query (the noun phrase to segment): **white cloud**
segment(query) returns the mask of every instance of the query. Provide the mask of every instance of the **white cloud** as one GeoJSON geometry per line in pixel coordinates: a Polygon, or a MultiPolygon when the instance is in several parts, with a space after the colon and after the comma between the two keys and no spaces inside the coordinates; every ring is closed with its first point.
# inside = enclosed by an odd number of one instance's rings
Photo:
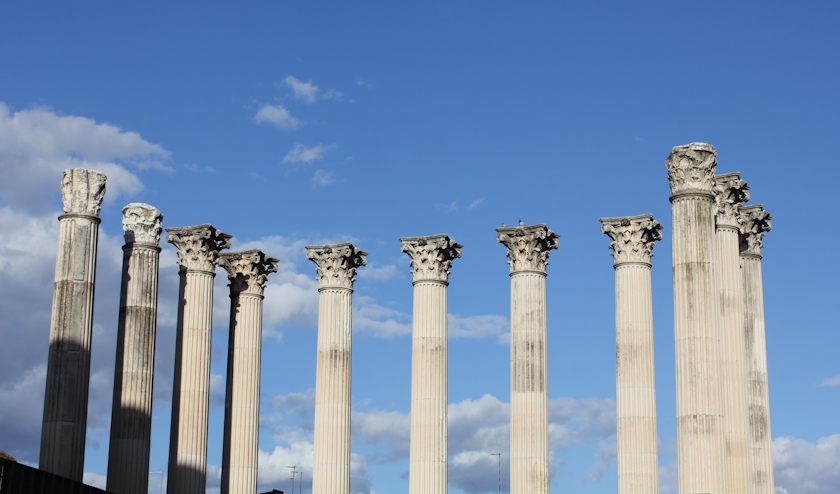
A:
{"type": "Polygon", "coordinates": [[[344,94],[336,90],[332,89],[325,91],[321,91],[319,87],[315,85],[312,81],[304,82],[290,75],[285,78],[284,82],[292,91],[295,99],[311,104],[319,100],[327,100],[344,101],[344,94]]]}
{"type": "Polygon", "coordinates": [[[836,375],[836,376],[824,379],[822,383],[822,386],[828,386],[833,387],[840,386],[840,374],[836,375]]]}
{"type": "Polygon", "coordinates": [[[254,118],[255,123],[271,124],[282,130],[295,130],[300,124],[299,120],[294,117],[280,104],[273,105],[269,104],[264,104],[258,111],[254,118]]]}
{"type": "Polygon", "coordinates": [[[780,437],[775,439],[772,446],[776,491],[781,494],[832,494],[840,492],[840,434],[836,434],[820,438],[814,443],[793,437],[780,437]]]}
{"type": "Polygon", "coordinates": [[[135,194],[143,188],[143,184],[129,168],[136,170],[158,169],[172,170],[166,163],[170,160],[170,153],[158,145],[147,142],[140,135],[109,124],[99,124],[95,120],[83,117],[59,115],[49,109],[39,108],[18,111],[12,114],[6,105],[0,101],[0,173],[4,174],[0,186],[0,202],[19,210],[42,213],[55,207],[55,198],[60,197],[59,186],[63,170],[74,167],[82,167],[101,171],[108,176],[104,203],[109,204],[119,197],[135,194]]]}
{"type": "Polygon", "coordinates": [[[312,179],[313,187],[325,186],[330,185],[335,183],[334,173],[326,170],[318,169],[314,174],[312,179]]]}
{"type": "Polygon", "coordinates": [[[87,485],[88,485],[104,490],[106,487],[106,477],[107,476],[92,472],[84,472],[82,482],[87,485]]]}
{"type": "Polygon", "coordinates": [[[411,315],[376,303],[373,298],[364,296],[354,296],[353,319],[354,332],[368,333],[376,337],[387,339],[411,334],[411,315]]]}
{"type": "Polygon", "coordinates": [[[667,464],[659,466],[659,484],[661,494],[672,493],[676,493],[678,489],[677,462],[676,460],[670,460],[667,464]]]}
{"type": "Polygon", "coordinates": [[[357,278],[359,279],[379,281],[387,281],[399,275],[400,272],[394,263],[380,266],[370,263],[369,264],[361,268],[357,272],[357,278]]]}
{"type": "Polygon", "coordinates": [[[326,153],[337,148],[335,144],[325,145],[319,144],[312,147],[308,147],[302,144],[298,143],[289,151],[283,159],[282,163],[310,163],[310,162],[324,159],[326,153]]]}
{"type": "Polygon", "coordinates": [[[355,81],[358,86],[367,88],[371,88],[373,87],[371,83],[365,79],[361,77],[357,77],[356,76],[355,81]]]}
{"type": "Polygon", "coordinates": [[[497,338],[509,331],[509,323],[508,318],[497,315],[483,315],[463,317],[453,314],[448,314],[448,330],[450,338],[482,338],[496,336],[497,338]]]}
{"type": "Polygon", "coordinates": [[[472,210],[478,207],[482,204],[483,204],[484,200],[483,198],[473,201],[468,207],[468,210],[472,210]]]}

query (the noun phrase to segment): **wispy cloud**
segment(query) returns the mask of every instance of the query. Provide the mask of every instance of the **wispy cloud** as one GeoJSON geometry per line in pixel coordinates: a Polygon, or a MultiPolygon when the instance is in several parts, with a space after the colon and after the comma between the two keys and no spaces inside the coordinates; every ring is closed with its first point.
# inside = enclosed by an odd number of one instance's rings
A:
{"type": "Polygon", "coordinates": [[[265,104],[258,111],[254,118],[255,123],[274,125],[282,130],[294,130],[300,125],[300,121],[294,117],[280,104],[273,105],[265,104]]]}
{"type": "Polygon", "coordinates": [[[326,170],[318,169],[314,174],[312,178],[313,187],[320,187],[330,185],[335,183],[334,173],[326,170]]]}
{"type": "Polygon", "coordinates": [[[468,207],[468,210],[472,210],[478,207],[482,204],[483,204],[484,200],[483,198],[473,201],[468,207]]]}
{"type": "Polygon", "coordinates": [[[337,146],[335,144],[325,145],[320,144],[311,147],[301,144],[296,144],[286,155],[282,162],[285,163],[309,163],[318,160],[322,160],[327,152],[334,150],[337,146]]]}
{"type": "Polygon", "coordinates": [[[361,77],[356,77],[355,81],[358,86],[367,88],[371,88],[373,87],[371,83],[365,79],[361,77]]]}
{"type": "Polygon", "coordinates": [[[822,383],[822,386],[826,386],[835,387],[840,386],[840,374],[836,375],[836,376],[824,379],[822,383]]]}
{"type": "Polygon", "coordinates": [[[380,266],[373,264],[369,264],[358,271],[357,276],[360,279],[380,281],[386,281],[400,274],[395,264],[391,264],[380,266]]]}
{"type": "Polygon", "coordinates": [[[311,104],[319,100],[327,100],[344,101],[344,94],[339,91],[333,89],[329,89],[321,92],[320,88],[311,81],[304,82],[290,75],[284,79],[284,83],[291,89],[295,99],[311,104]]]}

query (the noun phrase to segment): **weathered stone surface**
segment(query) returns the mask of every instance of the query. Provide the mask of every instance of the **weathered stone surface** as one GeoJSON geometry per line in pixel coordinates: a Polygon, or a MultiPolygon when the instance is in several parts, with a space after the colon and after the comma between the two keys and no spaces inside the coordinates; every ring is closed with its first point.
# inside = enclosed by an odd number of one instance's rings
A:
{"type": "Polygon", "coordinates": [[[740,251],[742,256],[756,256],[761,257],[761,250],[763,246],[762,240],[767,231],[772,229],[771,216],[767,212],[763,210],[763,204],[754,205],[742,207],[739,218],[740,230],[739,240],[740,244],[740,251]]]}
{"type": "Polygon", "coordinates": [[[740,172],[732,172],[724,174],[715,175],[715,187],[714,191],[717,208],[716,217],[716,227],[722,227],[739,228],[739,212],[740,204],[749,200],[749,187],[746,182],[740,178],[740,172]]]}
{"type": "Polygon", "coordinates": [[[317,357],[312,494],[350,494],[351,375],[352,359],[352,291],[354,276],[358,267],[365,265],[367,253],[348,243],[307,247],[307,258],[315,262],[319,283],[318,352],[317,357]]]}
{"type": "Polygon", "coordinates": [[[105,175],[91,170],[78,168],[65,170],[61,185],[65,214],[59,217],[59,230],[54,292],[50,330],[50,343],[47,372],[39,465],[40,469],[81,482],[83,474],[90,367],[90,347],[91,343],[95,272],[98,239],[99,209],[105,190],[105,175]]]}
{"type": "Polygon", "coordinates": [[[717,152],[713,146],[706,143],[697,142],[674,147],[665,163],[672,194],[677,195],[683,193],[700,193],[707,194],[711,193],[715,185],[716,156],[717,152]]]}
{"type": "Polygon", "coordinates": [[[654,242],[661,240],[661,225],[648,214],[638,216],[601,219],[601,231],[610,237],[615,270],[616,342],[616,394],[618,494],[655,494],[659,491],[658,470],[658,448],[656,422],[652,300],[651,293],[650,263],[654,242]]]}
{"type": "Polygon", "coordinates": [[[507,255],[511,273],[523,271],[534,271],[545,272],[550,251],[559,247],[559,236],[542,224],[527,226],[521,224],[517,227],[507,227],[497,228],[497,241],[504,244],[508,249],[507,255]]]}
{"type": "Polygon", "coordinates": [[[133,203],[123,208],[123,226],[125,237],[117,344],[107,482],[107,491],[120,494],[146,494],[148,487],[152,408],[152,400],[160,249],[158,245],[163,215],[155,208],[146,204],[133,203]]]}
{"type": "Polygon", "coordinates": [[[411,272],[415,282],[422,281],[432,281],[447,282],[450,268],[453,260],[462,256],[462,245],[452,240],[445,234],[440,234],[424,237],[410,237],[400,238],[402,252],[410,256],[411,272]]]}
{"type": "Polygon", "coordinates": [[[189,270],[194,270],[213,272],[219,258],[219,251],[230,248],[232,236],[217,230],[207,223],[195,226],[172,228],[166,228],[168,234],[166,241],[173,244],[176,248],[179,265],[189,270]]]}
{"type": "Polygon", "coordinates": [[[352,289],[355,275],[358,267],[366,265],[367,252],[362,251],[349,243],[341,243],[332,245],[314,246],[306,246],[307,258],[315,263],[319,288],[345,288],[352,289]]]}

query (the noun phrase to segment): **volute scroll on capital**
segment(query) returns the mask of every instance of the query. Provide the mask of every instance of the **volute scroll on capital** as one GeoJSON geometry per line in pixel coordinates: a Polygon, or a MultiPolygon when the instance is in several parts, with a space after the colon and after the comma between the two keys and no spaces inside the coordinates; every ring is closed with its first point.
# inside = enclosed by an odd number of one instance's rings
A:
{"type": "Polygon", "coordinates": [[[674,147],[665,162],[669,183],[674,196],[686,193],[693,193],[712,194],[715,184],[716,158],[717,152],[713,145],[700,142],[695,142],[685,145],[674,147]]]}
{"type": "Polygon", "coordinates": [[[547,228],[546,224],[538,224],[527,226],[520,221],[519,227],[508,227],[504,225],[496,229],[498,242],[504,244],[508,251],[506,255],[511,273],[533,271],[545,273],[548,262],[550,251],[559,248],[559,235],[547,228]]]}
{"type": "Polygon", "coordinates": [[[357,269],[362,266],[366,265],[366,257],[368,253],[357,248],[350,243],[340,243],[317,246],[306,246],[307,258],[315,263],[319,289],[328,288],[341,288],[352,289],[357,269]]]}
{"type": "Polygon", "coordinates": [[[166,228],[167,236],[166,241],[174,245],[178,256],[178,264],[188,270],[213,272],[218,261],[220,251],[230,247],[232,235],[227,234],[220,231],[209,224],[194,225],[196,226],[166,228]]]}
{"type": "Polygon", "coordinates": [[[162,231],[162,225],[163,215],[159,210],[150,205],[142,203],[130,203],[123,208],[123,218],[122,222],[126,244],[141,243],[159,245],[160,236],[162,231]]]}
{"type": "Polygon", "coordinates": [[[625,263],[643,263],[650,264],[654,243],[662,239],[662,226],[658,221],[654,220],[651,214],[645,214],[636,216],[612,218],[601,218],[601,232],[607,235],[611,240],[609,247],[612,251],[615,266],[625,263]]]}
{"type": "Polygon", "coordinates": [[[718,226],[726,226],[734,228],[739,228],[739,210],[741,203],[748,201],[750,197],[748,184],[740,178],[740,172],[732,172],[715,176],[715,187],[714,191],[717,208],[715,220],[718,226]]]}
{"type": "Polygon", "coordinates": [[[753,205],[741,207],[739,216],[740,230],[739,238],[741,255],[754,256],[760,257],[763,246],[762,240],[766,232],[770,231],[772,227],[770,214],[764,210],[762,203],[753,205]]]}
{"type": "Polygon", "coordinates": [[[219,265],[226,270],[230,285],[232,294],[246,293],[262,295],[267,282],[268,275],[278,271],[279,260],[268,256],[258,249],[248,250],[248,251],[224,253],[220,254],[219,265]]]}
{"type": "Polygon", "coordinates": [[[105,192],[106,175],[97,171],[81,168],[72,168],[64,170],[61,186],[63,209],[66,214],[77,214],[98,217],[105,192]]]}
{"type": "Polygon", "coordinates": [[[410,264],[414,282],[427,281],[433,281],[447,283],[450,270],[453,260],[462,256],[462,245],[453,240],[445,234],[419,237],[404,237],[399,239],[401,243],[400,250],[410,256],[410,264]]]}

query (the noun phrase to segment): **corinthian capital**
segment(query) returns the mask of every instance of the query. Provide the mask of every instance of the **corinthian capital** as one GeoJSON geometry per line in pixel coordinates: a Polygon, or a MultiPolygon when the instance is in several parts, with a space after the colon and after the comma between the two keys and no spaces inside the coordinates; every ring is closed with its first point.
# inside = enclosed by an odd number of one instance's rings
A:
{"type": "Polygon", "coordinates": [[[737,228],[739,225],[738,220],[740,204],[749,200],[749,187],[745,181],[741,180],[740,176],[740,172],[732,172],[715,176],[715,188],[714,190],[717,208],[716,217],[716,224],[719,226],[727,226],[737,228]]]}
{"type": "Polygon", "coordinates": [[[278,259],[267,256],[259,250],[255,249],[247,251],[224,253],[220,255],[219,265],[226,270],[230,284],[232,294],[246,293],[262,295],[267,281],[267,275],[278,271],[278,259]]]}
{"type": "Polygon", "coordinates": [[[652,251],[655,242],[662,239],[662,225],[653,219],[651,213],[629,217],[609,218],[601,218],[601,232],[610,237],[611,241],[609,247],[613,251],[614,265],[617,266],[624,263],[649,263],[653,255],[652,251]]]}
{"type": "Polygon", "coordinates": [[[72,168],[64,171],[61,186],[63,207],[65,213],[98,216],[100,211],[100,206],[104,196],[106,177],[103,173],[82,168],[72,168]]]}
{"type": "Polygon", "coordinates": [[[674,147],[665,162],[671,189],[673,195],[693,192],[712,193],[715,183],[716,157],[717,151],[711,144],[695,142],[685,145],[674,147]]]}
{"type": "Polygon", "coordinates": [[[179,259],[177,263],[187,270],[214,271],[219,258],[219,251],[230,248],[232,236],[215,229],[211,224],[202,224],[197,226],[166,228],[167,234],[166,241],[174,245],[179,259]]]}
{"type": "Polygon", "coordinates": [[[340,243],[320,246],[307,246],[307,258],[315,263],[319,285],[319,289],[328,288],[343,288],[352,289],[358,267],[366,265],[366,257],[368,253],[357,248],[350,243],[340,243]]]}
{"type": "Polygon", "coordinates": [[[763,247],[762,239],[766,232],[771,230],[771,216],[763,208],[762,204],[740,207],[739,224],[740,222],[740,250],[742,255],[749,255],[760,256],[760,252],[763,247]]]}
{"type": "Polygon", "coordinates": [[[130,203],[123,208],[123,218],[122,222],[126,244],[141,243],[158,245],[162,228],[162,222],[163,216],[160,211],[150,205],[142,203],[130,203]]]}
{"type": "Polygon", "coordinates": [[[508,227],[504,226],[496,229],[498,234],[497,241],[505,245],[508,250],[506,255],[509,259],[511,273],[523,271],[537,271],[545,273],[550,251],[559,247],[559,235],[547,228],[545,224],[526,226],[521,221],[519,227],[508,227]]]}
{"type": "Polygon", "coordinates": [[[399,238],[401,245],[400,250],[410,257],[411,272],[415,282],[424,281],[434,281],[447,282],[452,262],[456,258],[461,257],[463,246],[452,240],[445,234],[440,234],[431,236],[399,238]]]}

